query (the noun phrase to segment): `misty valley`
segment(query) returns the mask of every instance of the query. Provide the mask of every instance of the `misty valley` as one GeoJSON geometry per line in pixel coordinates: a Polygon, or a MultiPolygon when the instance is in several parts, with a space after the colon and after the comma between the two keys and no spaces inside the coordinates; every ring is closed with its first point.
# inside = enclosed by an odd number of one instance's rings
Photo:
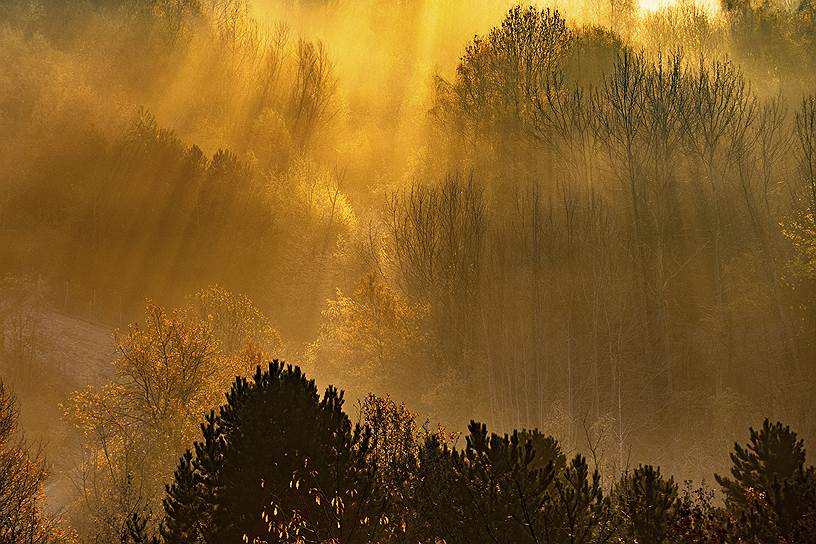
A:
{"type": "Polygon", "coordinates": [[[272,544],[816,544],[816,88],[816,4],[811,0],[371,0],[1,0],[0,5],[0,544],[272,544]]]}

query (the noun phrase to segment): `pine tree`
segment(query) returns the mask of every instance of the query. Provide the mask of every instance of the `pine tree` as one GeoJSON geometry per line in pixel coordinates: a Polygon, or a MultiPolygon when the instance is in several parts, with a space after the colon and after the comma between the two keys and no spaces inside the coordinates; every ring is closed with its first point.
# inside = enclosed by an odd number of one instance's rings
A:
{"type": "Polygon", "coordinates": [[[610,540],[615,532],[614,522],[609,498],[604,496],[599,472],[595,470],[590,474],[586,459],[578,453],[555,481],[553,490],[549,495],[545,510],[548,520],[543,524],[547,535],[542,541],[555,542],[563,542],[571,544],[601,544],[610,540]]]}
{"type": "Polygon", "coordinates": [[[370,430],[357,426],[353,427],[343,410],[343,394],[330,386],[319,399],[314,381],[306,378],[298,367],[285,366],[275,360],[265,372],[258,367],[251,381],[241,378],[237,379],[217,415],[213,413],[202,426],[202,441],[195,444],[194,453],[188,451],[181,460],[165,500],[166,519],[162,531],[167,543],[251,541],[256,538],[271,542],[292,542],[302,537],[310,541],[368,542],[383,525],[384,499],[374,484],[374,468],[365,461],[371,446],[370,430]]]}
{"type": "Polygon", "coordinates": [[[490,542],[516,543],[537,542],[543,527],[542,508],[555,475],[555,463],[561,455],[556,443],[545,442],[553,447],[541,455],[547,459],[540,464],[532,439],[517,431],[510,435],[489,434],[485,425],[471,421],[466,448],[462,451],[450,450],[432,436],[420,453],[419,483],[417,487],[418,522],[425,532],[421,535],[427,540],[441,539],[451,543],[490,542]]]}
{"type": "Polygon", "coordinates": [[[201,526],[206,525],[203,519],[208,513],[207,504],[203,499],[204,491],[201,486],[200,477],[196,472],[193,466],[193,454],[188,450],[182,457],[175,472],[173,485],[167,485],[167,495],[163,502],[166,514],[165,522],[161,530],[163,536],[167,542],[187,542],[191,544],[202,541],[199,533],[201,526]]]}
{"type": "Polygon", "coordinates": [[[667,480],[662,477],[659,468],[647,465],[638,467],[631,473],[625,474],[613,491],[613,500],[623,523],[624,532],[635,542],[647,542],[657,544],[665,542],[673,517],[676,504],[678,499],[677,486],[671,477],[667,480]]]}
{"type": "Polygon", "coordinates": [[[733,479],[714,475],[725,495],[726,506],[736,521],[734,529],[738,536],[749,542],[814,542],[816,537],[806,529],[816,516],[816,470],[811,466],[805,467],[806,453],[803,442],[790,428],[779,422],[771,424],[767,418],[759,430],[750,429],[750,440],[745,448],[736,443],[730,456],[733,464],[731,471],[733,479]]]}
{"type": "Polygon", "coordinates": [[[433,436],[421,450],[416,498],[418,524],[422,531],[416,540],[455,543],[489,542],[512,544],[555,542],[574,544],[604,543],[610,540],[614,534],[615,525],[609,498],[604,496],[598,471],[590,473],[585,459],[578,454],[568,465],[557,441],[536,431],[515,431],[510,435],[489,434],[485,425],[471,422],[464,451],[450,450],[433,436]]]}
{"type": "Polygon", "coordinates": [[[159,544],[158,538],[154,536],[149,536],[148,531],[148,525],[149,521],[148,516],[133,512],[127,520],[125,530],[121,540],[121,544],[159,544]]]}
{"type": "Polygon", "coordinates": [[[532,430],[525,430],[519,431],[519,439],[524,443],[530,440],[534,453],[534,457],[532,463],[532,467],[541,469],[545,468],[548,463],[552,463],[554,470],[558,473],[566,467],[566,458],[562,451],[559,442],[553,437],[542,433],[537,429],[532,430]]]}

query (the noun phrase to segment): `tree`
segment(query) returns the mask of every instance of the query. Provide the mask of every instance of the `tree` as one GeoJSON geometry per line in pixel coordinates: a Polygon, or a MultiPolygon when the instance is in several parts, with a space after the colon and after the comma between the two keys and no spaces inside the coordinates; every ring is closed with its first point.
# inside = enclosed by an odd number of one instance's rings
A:
{"type": "Polygon", "coordinates": [[[280,356],[285,348],[280,334],[267,317],[246,294],[234,294],[218,284],[198,291],[191,302],[192,313],[204,322],[209,323],[222,351],[229,355],[238,354],[248,347],[259,350],[263,354],[275,357],[280,356]]]}
{"type": "Polygon", "coordinates": [[[550,521],[545,524],[547,539],[575,544],[602,544],[612,539],[616,530],[609,498],[604,496],[601,484],[601,477],[597,469],[590,474],[586,459],[578,453],[555,481],[555,491],[552,495],[550,521]]]}
{"type": "Polygon", "coordinates": [[[736,443],[730,456],[733,464],[731,471],[733,479],[717,475],[715,477],[725,495],[726,506],[737,520],[736,533],[752,542],[812,542],[813,534],[807,534],[807,523],[812,524],[816,511],[816,469],[812,466],[805,466],[806,454],[803,441],[788,427],[779,422],[771,424],[767,418],[759,430],[750,429],[750,442],[744,447],[736,443]]]}
{"type": "Polygon", "coordinates": [[[609,499],[603,496],[598,471],[590,475],[584,458],[578,454],[568,465],[555,440],[534,431],[515,431],[510,435],[488,434],[486,426],[471,421],[466,448],[460,452],[449,448],[433,436],[428,440],[420,455],[419,480],[417,491],[418,518],[425,531],[424,537],[454,543],[484,542],[513,543],[568,542],[572,544],[604,543],[615,534],[609,499]]]}
{"type": "Polygon", "coordinates": [[[30,544],[52,542],[55,535],[53,521],[47,516],[43,507],[44,493],[44,485],[47,474],[43,457],[39,449],[18,436],[18,411],[14,397],[0,380],[0,542],[11,544],[30,544]]]}
{"type": "Polygon", "coordinates": [[[477,126],[484,122],[506,128],[511,124],[524,123],[531,112],[532,98],[556,69],[568,49],[571,36],[565,21],[558,11],[542,10],[532,7],[515,6],[509,10],[501,24],[491,30],[485,38],[477,36],[467,48],[457,71],[457,77],[453,89],[457,110],[466,116],[470,124],[477,126]]]}
{"type": "Polygon", "coordinates": [[[252,380],[237,378],[227,397],[227,402],[216,413],[212,411],[202,426],[202,438],[181,459],[164,501],[166,516],[162,531],[166,543],[259,541],[264,542],[371,542],[389,522],[386,516],[387,499],[380,494],[376,484],[376,468],[367,462],[372,443],[370,428],[352,425],[343,410],[343,393],[329,386],[320,400],[314,381],[306,378],[299,368],[273,361],[265,371],[258,366],[252,380]]]}
{"type": "Polygon", "coordinates": [[[691,95],[683,110],[683,123],[684,139],[689,155],[699,162],[703,169],[698,178],[704,181],[700,186],[702,212],[708,233],[707,243],[711,249],[714,302],[712,306],[716,311],[722,313],[723,329],[719,342],[722,346],[723,362],[717,365],[716,392],[721,393],[725,388],[734,364],[734,333],[724,269],[727,257],[724,239],[728,192],[729,170],[735,165],[738,137],[752,125],[756,111],[756,99],[738,66],[731,62],[715,61],[709,63],[702,57],[696,70],[685,78],[691,95]]]}
{"type": "MultiPolygon", "coordinates": [[[[397,405],[390,397],[379,397],[370,393],[360,404],[360,413],[362,422],[371,429],[373,444],[369,454],[369,462],[376,467],[377,484],[383,492],[388,494],[391,507],[391,515],[400,521],[392,527],[404,533],[406,526],[414,515],[413,494],[416,478],[419,452],[424,434],[417,424],[415,414],[407,409],[404,404],[397,405]]],[[[391,537],[400,536],[398,532],[391,537]]]]}
{"type": "Polygon", "coordinates": [[[8,276],[0,279],[0,362],[7,376],[14,378],[21,384],[29,386],[34,374],[37,353],[42,349],[43,337],[41,331],[42,311],[44,304],[44,296],[41,282],[28,277],[8,276]]]}
{"type": "Polygon", "coordinates": [[[306,145],[314,134],[333,118],[339,109],[336,99],[337,80],[326,49],[321,42],[316,43],[300,40],[298,44],[296,77],[292,88],[288,111],[290,131],[296,141],[302,145],[306,145]]]}
{"type": "Polygon", "coordinates": [[[342,379],[351,380],[355,397],[360,399],[367,390],[395,396],[399,401],[413,399],[416,408],[431,414],[444,413],[451,417],[466,417],[467,407],[462,404],[460,392],[467,388],[467,374],[450,368],[440,372],[439,342],[432,325],[429,303],[419,303],[400,293],[376,274],[368,274],[359,280],[353,292],[348,294],[338,289],[334,297],[326,301],[318,336],[307,348],[308,364],[320,378],[329,382],[342,379]]]}
{"type": "Polygon", "coordinates": [[[455,80],[450,83],[440,78],[437,82],[437,103],[434,109],[435,116],[466,150],[481,156],[478,163],[490,166],[490,162],[519,157],[514,167],[526,166],[530,159],[522,159],[535,145],[531,122],[535,111],[535,99],[544,88],[570,50],[573,36],[565,20],[557,10],[515,6],[509,10],[501,24],[490,31],[487,36],[476,36],[466,49],[458,66],[455,80]]]}
{"type": "Polygon", "coordinates": [[[703,486],[692,490],[691,483],[687,481],[682,493],[677,499],[675,506],[675,512],[669,533],[669,541],[673,544],[686,544],[690,542],[701,544],[725,544],[730,541],[728,531],[729,519],[727,513],[721,508],[713,504],[715,492],[703,486]]]}
{"type": "Polygon", "coordinates": [[[199,419],[217,404],[225,387],[236,376],[256,362],[258,355],[251,352],[225,356],[209,321],[200,321],[186,308],[171,311],[148,302],[143,323],[133,323],[117,339],[118,358],[114,363],[114,378],[101,387],[75,392],[64,406],[66,416],[79,432],[82,439],[79,461],[74,480],[79,497],[77,505],[89,523],[81,529],[87,533],[110,539],[125,534],[127,521],[133,514],[158,513],[164,483],[171,475],[179,455],[193,439],[199,419]]]}
{"type": "Polygon", "coordinates": [[[171,313],[149,303],[144,324],[132,324],[117,342],[119,357],[115,362],[116,376],[114,381],[97,390],[90,389],[74,393],[65,407],[66,415],[83,436],[82,455],[76,481],[85,515],[95,523],[86,530],[113,539],[125,533],[127,518],[157,507],[164,480],[171,472],[174,461],[195,428],[194,422],[213,399],[207,388],[214,376],[218,346],[209,328],[186,320],[180,311],[171,313]]]}
{"type": "Polygon", "coordinates": [[[816,95],[811,95],[803,99],[800,109],[795,114],[795,130],[797,146],[796,145],[797,160],[800,174],[806,188],[804,194],[800,195],[812,212],[816,214],[816,95]]]}
{"type": "Polygon", "coordinates": [[[788,266],[792,279],[803,283],[816,281],[816,212],[809,212],[798,214],[782,224],[783,235],[790,241],[793,247],[793,254],[788,266]]]}
{"type": "Polygon", "coordinates": [[[355,384],[363,390],[393,392],[400,390],[406,395],[418,396],[430,385],[425,378],[433,371],[431,363],[435,360],[429,328],[429,305],[415,303],[398,293],[376,275],[370,273],[359,282],[353,293],[347,295],[338,289],[335,298],[326,301],[326,306],[322,313],[322,322],[318,338],[309,348],[315,369],[325,379],[331,381],[352,376],[355,384]]]}
{"type": "Polygon", "coordinates": [[[392,193],[386,205],[386,223],[390,239],[390,248],[398,284],[407,295],[423,303],[432,303],[434,311],[431,316],[436,333],[449,360],[460,362],[464,351],[471,347],[475,333],[475,324],[469,317],[478,306],[479,284],[488,226],[488,221],[484,191],[480,185],[457,174],[448,176],[440,185],[413,184],[410,189],[392,193]]]}
{"type": "Polygon", "coordinates": [[[541,468],[533,467],[535,456],[531,440],[522,441],[518,432],[502,436],[487,433],[486,425],[470,422],[466,448],[461,451],[450,449],[433,437],[428,440],[421,455],[420,482],[417,492],[420,522],[425,525],[430,537],[453,543],[480,542],[501,542],[510,543],[537,542],[542,520],[542,506],[546,498],[546,493],[555,476],[554,464],[551,460],[541,468]]]}
{"type": "Polygon", "coordinates": [[[647,542],[657,544],[665,542],[669,535],[674,516],[677,500],[677,486],[671,477],[667,480],[662,477],[659,469],[650,465],[640,466],[630,473],[625,473],[613,490],[612,499],[623,522],[623,531],[632,542],[647,542]]]}
{"type": "MultiPolygon", "coordinates": [[[[792,244],[793,254],[788,264],[790,276],[801,287],[816,285],[816,96],[810,96],[803,100],[802,106],[795,116],[795,148],[801,183],[794,191],[793,197],[797,202],[795,212],[782,223],[782,233],[792,244]]],[[[807,316],[808,297],[801,296],[801,303],[806,309],[805,313],[807,316]]]]}

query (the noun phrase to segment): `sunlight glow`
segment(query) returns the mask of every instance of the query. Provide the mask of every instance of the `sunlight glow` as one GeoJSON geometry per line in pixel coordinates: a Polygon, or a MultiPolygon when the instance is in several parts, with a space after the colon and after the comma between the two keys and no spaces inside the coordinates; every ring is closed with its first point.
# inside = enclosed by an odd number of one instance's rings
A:
{"type": "MultiPolygon", "coordinates": [[[[639,7],[642,15],[652,13],[664,8],[669,7],[682,2],[677,0],[639,0],[639,7]]],[[[694,3],[698,6],[707,10],[711,13],[717,13],[719,10],[719,0],[696,0],[694,3]]]]}
{"type": "Polygon", "coordinates": [[[639,0],[639,6],[641,11],[648,12],[653,12],[664,7],[666,7],[674,3],[674,0],[639,0]]]}

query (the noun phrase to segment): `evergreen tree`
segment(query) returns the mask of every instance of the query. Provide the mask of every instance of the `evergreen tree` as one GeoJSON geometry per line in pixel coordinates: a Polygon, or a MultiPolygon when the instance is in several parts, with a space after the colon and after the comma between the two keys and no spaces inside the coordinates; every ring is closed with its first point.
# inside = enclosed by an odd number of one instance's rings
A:
{"type": "Polygon", "coordinates": [[[734,451],[730,456],[733,464],[731,471],[733,479],[714,475],[724,492],[726,506],[737,522],[734,529],[737,536],[749,542],[816,542],[816,536],[809,530],[816,515],[816,471],[813,466],[805,466],[806,453],[803,442],[790,428],[779,422],[771,424],[767,418],[759,430],[750,429],[750,440],[746,447],[735,444],[734,451]]]}
{"type": "Polygon", "coordinates": [[[455,470],[464,478],[464,483],[472,500],[471,508],[485,517],[478,540],[497,539],[506,542],[536,542],[536,533],[540,530],[538,522],[540,509],[545,500],[546,493],[555,475],[553,463],[549,460],[543,468],[534,468],[535,453],[532,440],[521,441],[518,431],[509,436],[488,435],[486,426],[472,422],[469,427],[470,434],[467,438],[467,447],[460,455],[453,457],[455,470]]]}
{"type": "Polygon", "coordinates": [[[440,445],[436,439],[429,440],[421,453],[420,482],[417,491],[420,523],[425,526],[429,534],[422,535],[431,540],[440,539],[452,543],[485,542],[500,542],[513,543],[536,542],[536,531],[540,530],[538,521],[547,490],[555,477],[552,460],[542,468],[533,468],[535,453],[531,440],[522,441],[518,432],[502,436],[487,433],[486,425],[470,422],[466,449],[458,451],[440,445]]]}
{"type": "Polygon", "coordinates": [[[471,422],[466,447],[463,451],[450,450],[432,438],[421,451],[417,495],[419,525],[426,531],[421,536],[427,540],[441,539],[449,543],[496,542],[509,543],[566,542],[573,543],[606,542],[613,534],[609,499],[604,497],[597,471],[590,476],[584,457],[576,456],[568,466],[556,441],[535,431],[516,431],[511,435],[488,434],[486,426],[471,422]]]}
{"type": "Polygon", "coordinates": [[[138,513],[132,513],[126,522],[126,526],[121,539],[121,544],[160,544],[157,537],[148,535],[148,525],[149,521],[148,516],[142,515],[138,513]]]}
{"type": "MultiPolygon", "coordinates": [[[[208,525],[206,518],[208,513],[207,503],[204,499],[205,488],[201,484],[201,475],[194,470],[192,453],[188,449],[182,457],[174,475],[174,484],[167,486],[167,496],[163,501],[166,514],[162,534],[168,542],[188,542],[193,543],[202,541],[198,537],[202,528],[208,525]]],[[[215,418],[212,412],[208,418],[208,422],[215,418]]],[[[209,425],[202,428],[209,429],[209,425]]]]}
{"type": "Polygon", "coordinates": [[[343,394],[330,386],[320,400],[314,380],[308,380],[297,367],[285,366],[275,360],[265,372],[259,366],[251,381],[241,378],[237,379],[217,415],[213,413],[202,426],[202,440],[182,457],[165,501],[166,518],[162,532],[167,543],[224,542],[259,539],[269,542],[293,542],[303,537],[309,541],[369,542],[384,525],[385,500],[375,486],[374,467],[365,461],[372,444],[369,429],[352,425],[343,410],[343,394]]]}
{"type": "Polygon", "coordinates": [[[613,491],[613,500],[623,523],[623,533],[633,542],[647,542],[657,544],[665,542],[671,525],[677,500],[677,486],[671,477],[667,480],[662,477],[660,469],[648,465],[639,467],[632,472],[624,475],[613,491]]]}
{"type": "Polygon", "coordinates": [[[548,542],[562,542],[572,544],[601,544],[609,541],[615,533],[615,526],[609,498],[604,496],[599,472],[595,470],[590,474],[586,459],[578,453],[555,480],[554,486],[545,505],[545,513],[547,517],[543,525],[545,531],[543,541],[548,542]]]}
{"type": "Polygon", "coordinates": [[[533,430],[525,430],[519,431],[519,437],[522,443],[531,442],[534,453],[534,457],[531,466],[535,468],[544,469],[548,463],[552,463],[554,471],[559,474],[566,466],[566,458],[562,451],[558,441],[553,437],[542,433],[537,429],[533,430]]]}

